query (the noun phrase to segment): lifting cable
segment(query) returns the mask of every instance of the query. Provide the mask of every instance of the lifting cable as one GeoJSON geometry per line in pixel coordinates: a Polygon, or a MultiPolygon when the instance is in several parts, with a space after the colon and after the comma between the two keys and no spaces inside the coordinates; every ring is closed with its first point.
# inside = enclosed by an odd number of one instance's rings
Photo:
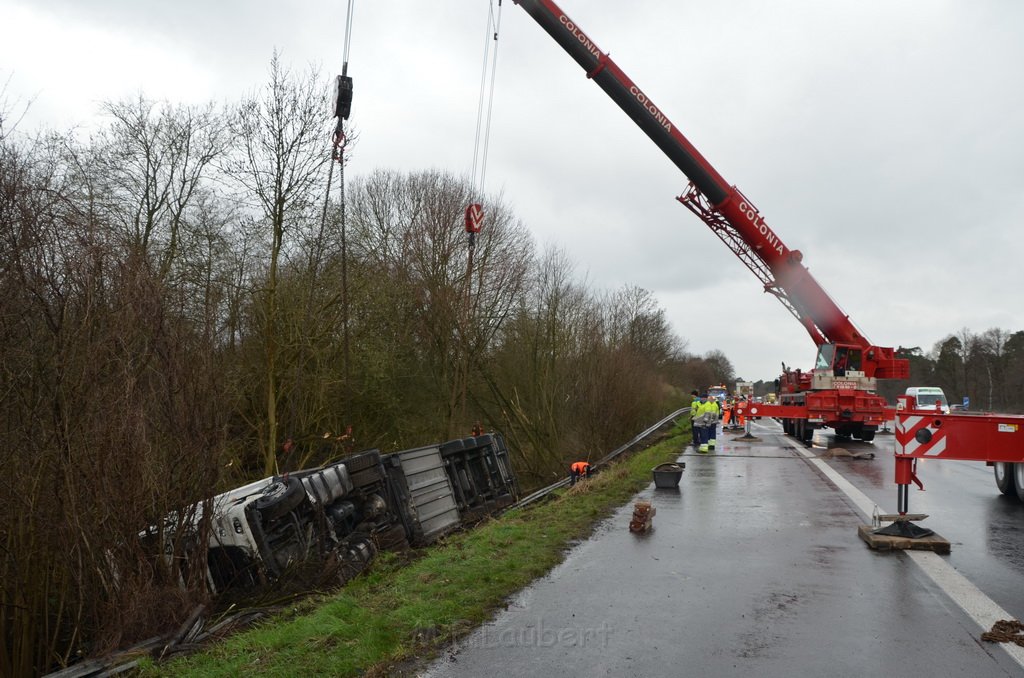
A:
{"type": "Polygon", "coordinates": [[[486,173],[486,167],[493,102],[501,13],[501,0],[498,0],[498,8],[495,14],[493,0],[489,4],[488,20],[485,32],[484,54],[481,75],[473,161],[471,178],[476,198],[482,196],[486,173]],[[495,44],[490,58],[490,78],[488,83],[488,64],[491,42],[495,44]],[[484,111],[485,91],[487,92],[487,103],[486,116],[484,111]],[[481,127],[483,127],[483,144],[481,152],[481,127]],[[477,184],[477,171],[479,167],[479,184],[477,184]]]}
{"type": "Polygon", "coordinates": [[[348,0],[345,34],[343,46],[343,67],[341,75],[336,76],[334,87],[333,106],[333,115],[337,120],[332,140],[331,161],[329,167],[327,187],[322,216],[322,229],[326,221],[326,214],[332,182],[333,167],[335,162],[340,165],[341,185],[340,202],[342,222],[342,226],[344,230],[344,210],[345,206],[344,193],[344,151],[347,140],[344,128],[344,122],[350,117],[353,92],[353,82],[351,77],[347,75],[350,50],[354,7],[354,0],[348,0]]]}
{"type": "MultiPolygon", "coordinates": [[[[473,159],[472,165],[470,203],[465,210],[465,230],[468,235],[467,264],[464,279],[464,317],[467,323],[472,311],[472,277],[476,235],[481,231],[484,216],[482,204],[493,99],[502,1],[497,0],[497,13],[494,8],[494,0],[488,0],[488,10],[478,104],[473,159]],[[488,87],[488,64],[490,54],[490,81],[488,87]],[[484,108],[485,97],[487,102],[486,114],[484,108]],[[492,53],[491,46],[493,40],[494,46],[492,53]],[[479,168],[479,182],[477,177],[479,168]]],[[[465,417],[469,363],[469,357],[467,353],[460,365],[462,377],[459,404],[461,418],[465,417]]]]}
{"type": "Polygon", "coordinates": [[[345,163],[344,152],[348,140],[345,131],[345,121],[350,117],[353,92],[353,80],[348,74],[348,69],[354,9],[354,0],[348,0],[345,25],[345,34],[343,46],[343,66],[341,75],[336,76],[333,103],[333,115],[337,120],[332,140],[332,146],[322,218],[321,231],[325,228],[327,211],[332,182],[334,164],[338,163],[340,180],[339,193],[339,203],[341,234],[341,288],[343,335],[343,356],[345,387],[347,389],[349,373],[349,338],[348,315],[346,213],[344,170],[345,163]]]}
{"type": "Polygon", "coordinates": [[[497,0],[497,11],[495,11],[494,0],[489,0],[481,74],[473,157],[471,173],[472,203],[466,209],[465,225],[469,238],[469,265],[467,271],[471,268],[476,234],[480,232],[483,219],[483,212],[481,202],[483,198],[492,114],[500,28],[502,0],[497,0]],[[493,51],[490,49],[493,41],[493,51]]]}

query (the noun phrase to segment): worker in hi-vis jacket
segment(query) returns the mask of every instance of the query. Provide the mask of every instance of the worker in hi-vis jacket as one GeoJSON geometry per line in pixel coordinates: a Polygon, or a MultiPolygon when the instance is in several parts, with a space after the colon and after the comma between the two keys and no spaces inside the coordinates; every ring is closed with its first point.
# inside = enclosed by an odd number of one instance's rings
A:
{"type": "Polygon", "coordinates": [[[698,449],[699,452],[704,453],[715,449],[720,409],[717,399],[708,397],[706,393],[701,393],[701,404],[698,410],[697,422],[702,431],[702,442],[698,449]]]}
{"type": "Polygon", "coordinates": [[[691,393],[690,417],[692,438],[692,443],[695,450],[698,449],[701,442],[700,432],[696,420],[699,414],[699,409],[701,402],[698,391],[694,390],[691,393]]]}

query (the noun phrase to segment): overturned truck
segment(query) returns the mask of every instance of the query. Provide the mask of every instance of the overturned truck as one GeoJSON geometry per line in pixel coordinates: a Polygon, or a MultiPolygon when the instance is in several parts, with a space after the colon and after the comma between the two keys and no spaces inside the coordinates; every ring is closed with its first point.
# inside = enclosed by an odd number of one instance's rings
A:
{"type": "MultiPolygon", "coordinates": [[[[453,530],[473,523],[515,502],[519,490],[502,436],[489,434],[382,455],[378,450],[369,450],[322,467],[259,480],[217,496],[195,507],[187,538],[195,544],[206,543],[205,576],[211,592],[250,588],[278,579],[292,567],[311,564],[316,568],[335,566],[343,581],[365,568],[378,552],[429,544],[453,530]],[[209,522],[203,519],[204,509],[211,512],[209,522]]],[[[148,530],[143,538],[159,539],[157,530],[148,530]]],[[[183,573],[190,563],[181,561],[183,573]]]]}

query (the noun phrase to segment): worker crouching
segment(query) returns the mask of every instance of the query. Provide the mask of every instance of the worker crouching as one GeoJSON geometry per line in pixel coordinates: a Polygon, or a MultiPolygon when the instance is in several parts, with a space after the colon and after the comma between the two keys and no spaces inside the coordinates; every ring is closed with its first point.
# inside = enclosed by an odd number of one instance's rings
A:
{"type": "Polygon", "coordinates": [[[588,461],[579,461],[571,464],[570,469],[570,486],[575,485],[578,480],[584,478],[589,478],[592,472],[592,468],[588,461]]]}

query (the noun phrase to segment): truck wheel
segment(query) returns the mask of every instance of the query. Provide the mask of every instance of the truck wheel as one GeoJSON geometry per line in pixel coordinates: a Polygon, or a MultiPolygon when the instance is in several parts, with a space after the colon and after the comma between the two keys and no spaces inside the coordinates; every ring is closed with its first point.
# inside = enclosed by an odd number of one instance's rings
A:
{"type": "Polygon", "coordinates": [[[872,442],[875,437],[876,431],[872,430],[873,431],[863,431],[861,436],[861,440],[865,442],[872,442]]]}
{"type": "Polygon", "coordinates": [[[1016,494],[1016,487],[1015,477],[1016,471],[1015,467],[1020,465],[1011,463],[995,462],[993,465],[995,479],[997,487],[1002,494],[1007,495],[1012,495],[1016,494]]]}
{"type": "Polygon", "coordinates": [[[1017,496],[1024,503],[1024,463],[1017,463],[1007,464],[1007,466],[1013,466],[1012,470],[1008,470],[1008,473],[1012,476],[1017,496]]]}
{"type": "Polygon", "coordinates": [[[266,488],[261,496],[255,500],[255,507],[264,521],[273,521],[283,516],[298,506],[306,496],[305,489],[300,481],[290,478],[277,478],[266,488]]]}

